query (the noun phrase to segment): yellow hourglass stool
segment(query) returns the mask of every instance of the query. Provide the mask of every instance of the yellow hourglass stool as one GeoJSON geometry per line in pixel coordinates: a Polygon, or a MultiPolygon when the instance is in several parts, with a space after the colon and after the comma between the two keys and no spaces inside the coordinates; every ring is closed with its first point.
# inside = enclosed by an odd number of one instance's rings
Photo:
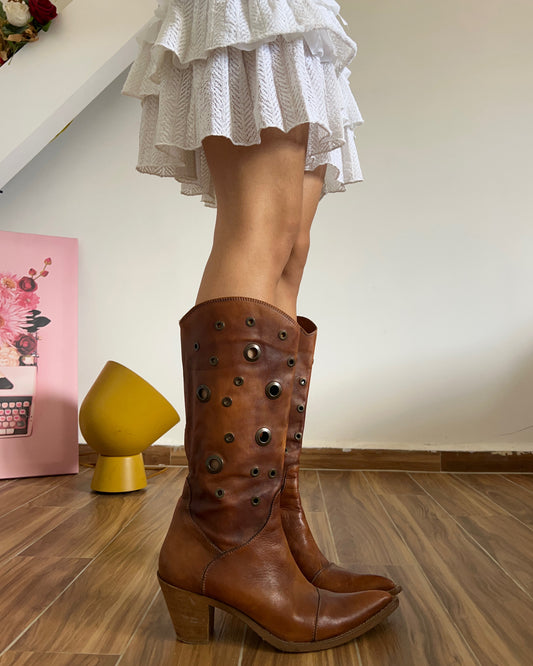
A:
{"type": "Polygon", "coordinates": [[[80,408],[79,420],[81,432],[89,445],[99,454],[97,460],[91,487],[95,491],[111,493],[132,491],[144,488],[147,484],[142,451],[153,443],[181,419],[171,404],[152,386],[138,375],[119,363],[108,361],[85,397],[80,408]]]}

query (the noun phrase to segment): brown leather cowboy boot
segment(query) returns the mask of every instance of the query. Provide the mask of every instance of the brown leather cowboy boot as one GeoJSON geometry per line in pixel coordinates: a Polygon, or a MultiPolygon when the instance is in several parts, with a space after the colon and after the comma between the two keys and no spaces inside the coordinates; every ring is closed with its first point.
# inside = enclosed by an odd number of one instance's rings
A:
{"type": "Polygon", "coordinates": [[[302,505],[299,490],[299,468],[307,400],[317,332],[316,324],[304,317],[298,317],[298,322],[301,328],[295,373],[295,380],[287,436],[285,463],[285,482],[281,495],[281,513],[283,526],[293,557],[306,578],[317,587],[336,592],[358,592],[366,590],[384,590],[394,595],[400,592],[402,588],[386,577],[372,574],[360,574],[342,568],[328,561],[317,545],[309,527],[302,505]]]}
{"type": "Polygon", "coordinates": [[[376,625],[397,607],[398,599],[381,590],[339,595],[313,586],[300,571],[290,551],[281,522],[280,503],[287,424],[300,330],[296,322],[282,311],[262,301],[246,298],[221,298],[198,304],[181,321],[186,413],[185,447],[190,471],[160,554],[158,578],[179,640],[194,643],[208,642],[212,628],[214,606],[238,617],[273,646],[284,651],[301,652],[324,649],[345,643],[376,625]]]}

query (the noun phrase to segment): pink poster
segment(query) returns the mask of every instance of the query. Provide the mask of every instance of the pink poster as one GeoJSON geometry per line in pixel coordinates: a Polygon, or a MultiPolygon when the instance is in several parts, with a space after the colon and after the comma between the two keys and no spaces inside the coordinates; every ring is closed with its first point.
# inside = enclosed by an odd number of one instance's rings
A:
{"type": "Polygon", "coordinates": [[[78,472],[77,385],[77,264],[78,252],[76,239],[0,231],[0,478],[10,478],[74,473],[78,472]]]}

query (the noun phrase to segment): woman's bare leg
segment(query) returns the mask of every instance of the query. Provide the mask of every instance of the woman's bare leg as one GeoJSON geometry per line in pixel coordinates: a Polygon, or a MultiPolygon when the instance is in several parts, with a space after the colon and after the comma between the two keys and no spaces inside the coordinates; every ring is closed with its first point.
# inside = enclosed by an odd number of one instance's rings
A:
{"type": "MultiPolygon", "coordinates": [[[[217,195],[217,217],[213,246],[200,286],[197,302],[225,296],[242,296],[255,298],[277,305],[277,290],[300,233],[304,204],[304,174],[308,132],[308,125],[301,125],[286,133],[273,127],[262,131],[260,144],[249,146],[236,146],[224,137],[211,136],[206,138],[203,144],[217,195]]],[[[295,303],[287,312],[295,318],[295,303]]]]}
{"type": "Polygon", "coordinates": [[[319,202],[327,166],[323,165],[312,171],[305,172],[303,190],[302,216],[297,237],[293,246],[291,254],[278,283],[275,300],[276,306],[287,312],[297,312],[297,299],[310,245],[310,230],[319,202]]]}

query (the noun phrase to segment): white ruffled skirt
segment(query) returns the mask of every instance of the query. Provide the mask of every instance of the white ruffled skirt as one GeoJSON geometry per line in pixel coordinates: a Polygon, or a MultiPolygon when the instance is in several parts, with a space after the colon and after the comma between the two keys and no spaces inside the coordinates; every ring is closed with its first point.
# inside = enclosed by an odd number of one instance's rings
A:
{"type": "Polygon", "coordinates": [[[299,124],[310,123],[305,170],[312,170],[325,163],[327,167],[322,193],[345,191],[345,185],[363,180],[356,149],[354,130],[363,120],[349,86],[349,64],[356,53],[356,45],[346,34],[339,20],[339,5],[333,0],[160,0],[154,18],[139,37],[140,51],[129,72],[121,93],[141,99],[142,107],[137,168],[139,172],[174,178],[180,182],[183,195],[199,195],[207,206],[216,207],[216,194],[201,142],[208,135],[223,135],[238,145],[260,144],[260,130],[267,127],[276,127],[286,132],[299,124]]]}

